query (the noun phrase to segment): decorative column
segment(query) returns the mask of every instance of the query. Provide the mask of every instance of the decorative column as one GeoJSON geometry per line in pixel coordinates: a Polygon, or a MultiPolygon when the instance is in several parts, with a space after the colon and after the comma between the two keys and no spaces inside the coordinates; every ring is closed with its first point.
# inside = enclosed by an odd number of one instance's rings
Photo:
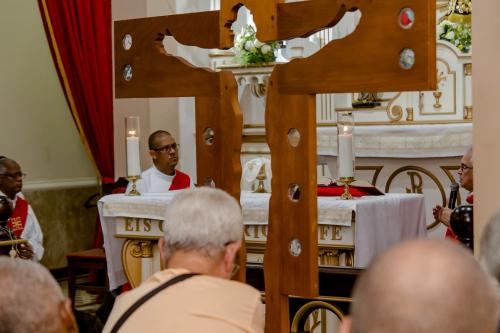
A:
{"type": "Polygon", "coordinates": [[[331,248],[326,248],[328,249],[323,249],[319,250],[319,261],[320,265],[336,266],[340,266],[340,253],[339,249],[331,248]]]}
{"type": "Polygon", "coordinates": [[[464,119],[467,120],[472,120],[472,114],[473,110],[472,103],[472,63],[468,63],[464,64],[464,87],[465,95],[464,93],[465,98],[464,103],[464,119]]]}
{"type": "Polygon", "coordinates": [[[140,245],[141,253],[141,281],[145,281],[154,273],[153,266],[153,260],[152,241],[142,241],[138,244],[140,245]]]}

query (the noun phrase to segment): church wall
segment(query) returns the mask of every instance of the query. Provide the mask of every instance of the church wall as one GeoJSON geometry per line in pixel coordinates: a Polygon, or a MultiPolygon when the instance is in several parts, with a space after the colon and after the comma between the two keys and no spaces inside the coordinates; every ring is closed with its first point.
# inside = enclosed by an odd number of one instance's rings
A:
{"type": "Polygon", "coordinates": [[[39,220],[45,236],[46,254],[42,262],[50,268],[59,268],[66,265],[65,254],[70,251],[86,249],[92,242],[95,224],[95,211],[84,209],[83,204],[92,193],[97,192],[96,187],[97,182],[96,173],[75,126],[58,78],[47,42],[36,0],[2,0],[0,4],[0,38],[2,45],[0,56],[0,131],[2,135],[0,142],[0,154],[11,157],[19,162],[24,172],[28,174],[23,192],[31,203],[39,220]]]}
{"type": "Polygon", "coordinates": [[[500,46],[497,42],[500,37],[500,21],[497,16],[500,11],[500,3],[496,0],[483,0],[474,2],[473,13],[473,74],[474,126],[474,186],[475,192],[474,215],[475,241],[477,245],[483,228],[489,219],[500,207],[500,202],[496,193],[500,185],[499,169],[500,161],[500,151],[498,147],[500,136],[500,113],[498,99],[500,83],[500,68],[498,61],[500,54],[500,46]]]}
{"type": "Polygon", "coordinates": [[[96,207],[85,208],[84,204],[87,199],[98,191],[95,186],[93,187],[73,188],[45,190],[31,190],[24,193],[31,205],[39,221],[44,234],[44,244],[45,252],[41,262],[47,267],[52,269],[65,267],[67,265],[65,255],[72,252],[92,248],[96,224],[97,211],[96,207]]]}

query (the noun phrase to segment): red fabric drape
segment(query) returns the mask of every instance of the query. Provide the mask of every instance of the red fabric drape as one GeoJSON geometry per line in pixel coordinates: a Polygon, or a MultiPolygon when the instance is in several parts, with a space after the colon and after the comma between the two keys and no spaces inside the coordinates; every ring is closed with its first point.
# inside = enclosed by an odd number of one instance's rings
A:
{"type": "Polygon", "coordinates": [[[112,62],[111,0],[100,0],[96,1],[82,0],[38,0],[39,7],[54,61],[69,105],[75,122],[82,138],[93,159],[95,165],[104,183],[113,182],[114,178],[113,127],[112,62]]]}

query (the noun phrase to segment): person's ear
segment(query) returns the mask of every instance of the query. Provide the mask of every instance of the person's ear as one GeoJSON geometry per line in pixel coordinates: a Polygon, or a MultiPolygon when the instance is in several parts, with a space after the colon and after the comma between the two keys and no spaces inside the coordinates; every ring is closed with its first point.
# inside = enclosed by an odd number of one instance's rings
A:
{"type": "Polygon", "coordinates": [[[160,237],[158,241],[158,246],[160,254],[160,259],[161,269],[165,269],[167,265],[166,255],[165,248],[165,241],[163,237],[160,237]]]}
{"type": "Polygon", "coordinates": [[[231,273],[233,269],[235,259],[238,252],[242,244],[242,241],[236,241],[238,242],[233,242],[226,245],[224,255],[223,262],[224,260],[224,268],[230,278],[231,273]]]}
{"type": "Polygon", "coordinates": [[[78,333],[78,327],[72,311],[71,301],[70,299],[66,299],[60,303],[59,308],[59,315],[61,322],[63,332],[72,333],[78,333]]]}
{"type": "Polygon", "coordinates": [[[350,316],[345,316],[342,320],[340,324],[339,331],[339,333],[349,333],[351,332],[352,320],[350,316]]]}
{"type": "Polygon", "coordinates": [[[149,154],[153,160],[156,160],[156,152],[153,150],[149,150],[149,154]]]}

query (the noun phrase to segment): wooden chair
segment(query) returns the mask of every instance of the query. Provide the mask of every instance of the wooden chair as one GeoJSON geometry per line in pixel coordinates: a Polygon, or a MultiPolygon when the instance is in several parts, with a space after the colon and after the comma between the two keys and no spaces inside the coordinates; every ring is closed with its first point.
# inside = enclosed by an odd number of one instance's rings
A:
{"type": "Polygon", "coordinates": [[[71,253],[66,255],[68,266],[68,293],[74,308],[75,304],[75,296],[78,289],[96,293],[104,292],[108,290],[107,265],[105,252],[103,248],[95,248],[87,250],[71,253]],[[90,272],[95,271],[104,271],[104,283],[100,283],[99,279],[92,281],[81,283],[77,283],[77,274],[81,273],[82,269],[86,269],[90,272]]]}
{"type": "MultiPolygon", "coordinates": [[[[96,216],[96,231],[94,237],[94,244],[95,248],[83,251],[67,254],[68,272],[68,293],[74,308],[75,306],[75,295],[77,289],[98,293],[109,291],[109,283],[107,275],[107,265],[105,252],[102,247],[104,243],[99,215],[96,216]],[[88,269],[91,281],[83,283],[76,283],[77,274],[81,273],[82,269],[88,269]],[[99,283],[99,278],[92,279],[99,271],[104,273],[104,285],[99,283]]],[[[125,193],[128,182],[125,178],[120,177],[115,183],[102,184],[102,189],[104,194],[110,194],[125,193]]],[[[96,207],[96,204],[89,203],[95,198],[100,196],[97,194],[89,198],[85,203],[86,208],[96,207]]]]}

